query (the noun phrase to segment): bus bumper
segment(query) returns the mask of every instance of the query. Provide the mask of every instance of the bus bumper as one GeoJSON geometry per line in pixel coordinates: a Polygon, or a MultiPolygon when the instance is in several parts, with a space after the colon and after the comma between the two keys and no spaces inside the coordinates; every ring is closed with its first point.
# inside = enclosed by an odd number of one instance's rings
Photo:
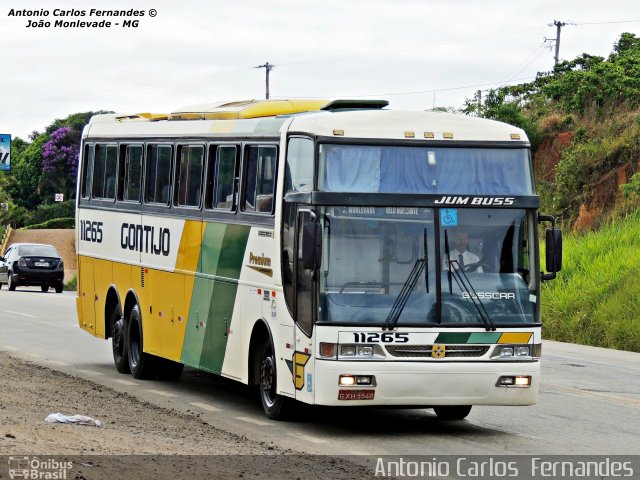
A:
{"type": "Polygon", "coordinates": [[[322,361],[318,360],[315,365],[315,403],[319,405],[336,406],[419,406],[425,407],[443,405],[532,405],[537,402],[540,377],[540,362],[420,362],[412,363],[390,362],[362,362],[322,361]],[[339,375],[370,375],[375,377],[374,386],[339,386],[339,375]],[[531,387],[511,387],[497,386],[500,376],[531,376],[531,387]],[[373,398],[365,400],[355,399],[362,396],[372,397],[370,390],[374,391],[373,398]],[[364,395],[355,394],[356,391],[370,391],[364,395]]]}

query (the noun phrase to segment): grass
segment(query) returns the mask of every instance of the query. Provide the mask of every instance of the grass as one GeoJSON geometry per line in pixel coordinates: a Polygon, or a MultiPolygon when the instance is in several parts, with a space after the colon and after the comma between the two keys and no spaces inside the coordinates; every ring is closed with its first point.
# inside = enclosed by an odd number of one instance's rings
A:
{"type": "Polygon", "coordinates": [[[623,218],[616,219],[596,232],[590,232],[586,234],[565,236],[563,248],[563,268],[556,280],[543,284],[543,335],[549,339],[616,349],[640,352],[640,209],[623,218]]]}
{"type": "Polygon", "coordinates": [[[74,275],[68,282],[64,284],[64,290],[67,291],[76,291],[77,289],[77,276],[74,275]]]}

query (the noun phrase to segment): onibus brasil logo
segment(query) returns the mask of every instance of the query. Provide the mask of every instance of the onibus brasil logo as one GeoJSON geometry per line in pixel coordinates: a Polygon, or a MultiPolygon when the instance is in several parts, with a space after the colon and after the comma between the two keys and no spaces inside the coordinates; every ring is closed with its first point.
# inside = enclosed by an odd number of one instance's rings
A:
{"type": "Polygon", "coordinates": [[[8,460],[9,468],[9,475],[10,479],[57,480],[64,480],[68,478],[68,471],[72,468],[73,463],[69,461],[59,461],[51,458],[41,459],[37,457],[21,456],[10,456],[8,460]]]}

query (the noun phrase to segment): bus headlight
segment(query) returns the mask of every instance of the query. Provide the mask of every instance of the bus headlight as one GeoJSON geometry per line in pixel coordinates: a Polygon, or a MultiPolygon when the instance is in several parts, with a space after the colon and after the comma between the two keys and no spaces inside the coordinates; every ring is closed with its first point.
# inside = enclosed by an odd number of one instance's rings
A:
{"type": "Polygon", "coordinates": [[[496,345],[490,358],[498,360],[530,360],[533,358],[539,358],[541,351],[541,344],[536,344],[534,345],[496,345]]]}
{"type": "Polygon", "coordinates": [[[527,376],[520,375],[516,376],[500,376],[496,384],[497,387],[502,387],[529,388],[532,383],[532,376],[527,376]]]}
{"type": "Polygon", "coordinates": [[[386,358],[381,346],[376,344],[368,345],[354,345],[348,344],[339,346],[338,359],[341,360],[362,360],[379,359],[386,358]]]}

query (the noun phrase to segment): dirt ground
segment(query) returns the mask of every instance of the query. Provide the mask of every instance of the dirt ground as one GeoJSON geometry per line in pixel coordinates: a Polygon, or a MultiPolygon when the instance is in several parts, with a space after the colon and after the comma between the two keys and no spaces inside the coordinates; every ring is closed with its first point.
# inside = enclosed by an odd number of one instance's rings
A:
{"type": "MultiPolygon", "coordinates": [[[[171,479],[176,478],[254,478],[331,479],[370,478],[373,472],[346,461],[328,457],[296,455],[294,451],[281,449],[277,445],[258,442],[223,431],[199,418],[197,414],[189,415],[155,406],[97,384],[14,358],[0,351],[0,456],[51,456],[72,461],[73,467],[66,477],[77,480],[131,478],[171,479]],[[102,421],[102,427],[44,423],[46,415],[56,413],[89,415],[102,421]]],[[[0,457],[0,479],[9,479],[7,463],[0,457]]]]}

